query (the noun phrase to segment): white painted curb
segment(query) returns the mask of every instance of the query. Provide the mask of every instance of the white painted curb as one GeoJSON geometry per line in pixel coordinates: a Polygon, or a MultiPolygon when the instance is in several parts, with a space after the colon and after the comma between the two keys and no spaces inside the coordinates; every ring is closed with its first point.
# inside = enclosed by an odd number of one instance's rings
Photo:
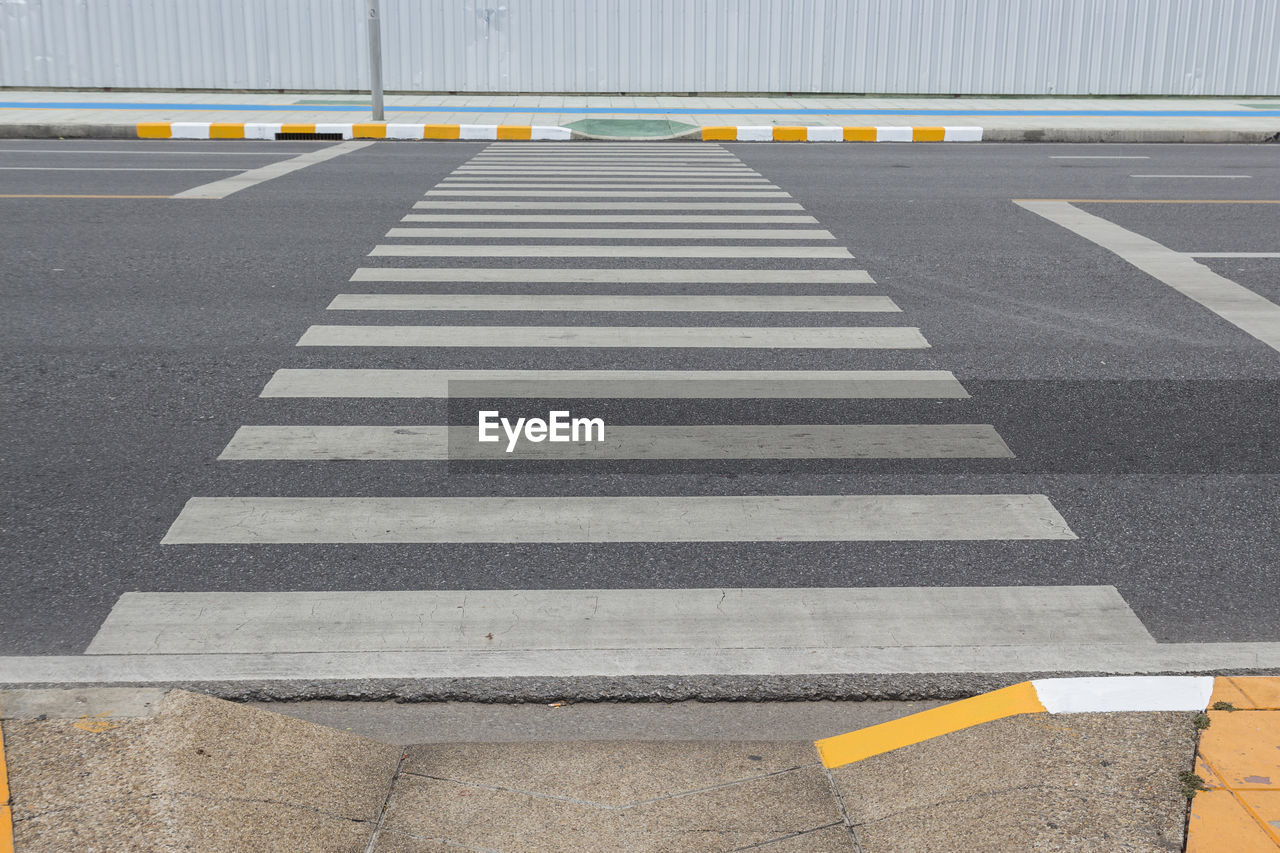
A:
{"type": "Polygon", "coordinates": [[[1050,713],[1179,711],[1202,711],[1207,708],[1214,686],[1214,676],[1118,676],[1044,679],[1031,680],[1043,707],[1050,713]]]}

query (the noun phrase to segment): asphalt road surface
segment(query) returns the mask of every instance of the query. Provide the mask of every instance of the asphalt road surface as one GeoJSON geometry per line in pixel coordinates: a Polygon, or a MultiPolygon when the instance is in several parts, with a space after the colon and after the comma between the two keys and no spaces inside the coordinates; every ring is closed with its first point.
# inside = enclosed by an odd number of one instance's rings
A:
{"type": "MultiPolygon", "coordinates": [[[[378,645],[379,614],[414,620],[413,597],[183,598],[190,593],[621,590],[612,619],[680,609],[662,590],[801,590],[896,589],[825,617],[841,624],[870,607],[899,621],[840,642],[861,647],[1085,643],[1280,643],[1280,307],[1280,148],[1224,145],[708,144],[185,142],[110,140],[0,142],[0,290],[3,294],[3,564],[0,568],[0,656],[344,650],[341,612],[364,614],[356,651],[412,651],[400,638],[378,645]],[[542,418],[552,408],[605,422],[609,450],[530,442],[511,455],[474,441],[478,411],[542,418]],[[304,606],[319,616],[274,645],[237,617],[257,602],[269,613],[304,606]],[[932,636],[926,623],[960,610],[981,622],[932,636]],[[222,623],[184,632],[220,609],[222,623]],[[141,624],[163,611],[168,627],[141,624]],[[1093,591],[1078,602],[1060,588],[1093,591]]],[[[814,602],[766,596],[739,602],[738,616],[785,632],[814,602]]],[[[590,622],[568,591],[545,600],[568,635],[590,622]]],[[[693,631],[672,641],[686,649],[752,647],[752,636],[708,637],[693,631]]],[[[612,642],[590,631],[563,645],[590,650],[612,642]]],[[[801,635],[788,648],[831,644],[801,635]]]]}

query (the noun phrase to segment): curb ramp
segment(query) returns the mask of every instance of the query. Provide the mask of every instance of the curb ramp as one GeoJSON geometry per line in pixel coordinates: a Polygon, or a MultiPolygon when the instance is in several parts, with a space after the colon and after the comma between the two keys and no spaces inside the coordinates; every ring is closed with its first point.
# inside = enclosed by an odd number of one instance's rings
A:
{"type": "Polygon", "coordinates": [[[13,824],[0,823],[0,851],[172,850],[421,853],[456,849],[634,851],[836,851],[1179,850],[1186,842],[1191,853],[1276,851],[1280,772],[1280,678],[1151,677],[1031,681],[818,742],[798,741],[610,741],[422,744],[404,750],[313,723],[180,690],[138,689],[19,690],[0,693],[13,824]]]}

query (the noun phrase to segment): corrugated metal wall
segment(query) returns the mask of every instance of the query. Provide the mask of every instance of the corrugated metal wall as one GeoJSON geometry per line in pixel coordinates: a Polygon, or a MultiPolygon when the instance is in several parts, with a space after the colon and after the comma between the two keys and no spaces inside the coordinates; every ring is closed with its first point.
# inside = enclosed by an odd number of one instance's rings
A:
{"type": "MultiPolygon", "coordinates": [[[[1280,0],[383,0],[385,84],[389,90],[496,92],[802,92],[990,94],[1280,94],[1280,0]]],[[[0,86],[359,90],[367,86],[363,0],[0,0],[0,86]]]]}

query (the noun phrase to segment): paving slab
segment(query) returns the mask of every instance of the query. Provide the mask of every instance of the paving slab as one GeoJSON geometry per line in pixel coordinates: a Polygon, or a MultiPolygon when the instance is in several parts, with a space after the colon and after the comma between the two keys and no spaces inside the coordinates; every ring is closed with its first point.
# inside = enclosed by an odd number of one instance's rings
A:
{"type": "Polygon", "coordinates": [[[150,715],[127,717],[93,714],[5,721],[4,728],[17,851],[160,851],[177,850],[226,851],[267,850],[332,852],[365,850],[400,757],[397,748],[289,718],[182,691],[172,691],[150,715]]]}
{"type": "MultiPolygon", "coordinates": [[[[853,850],[827,775],[810,743],[688,743],[589,742],[585,743],[520,745],[474,744],[410,749],[381,824],[384,832],[481,849],[512,851],[561,850],[622,851],[728,851],[755,845],[769,847],[800,835],[808,836],[802,850],[853,850]],[[840,831],[819,836],[816,832],[833,828],[840,831]]],[[[386,844],[404,844],[400,837],[386,844]]]]}
{"type": "Polygon", "coordinates": [[[1077,850],[1180,851],[1187,808],[1177,773],[1190,769],[1197,737],[1190,713],[1180,712],[1025,715],[989,722],[831,770],[855,834],[864,853],[875,851],[1077,850]]]}

